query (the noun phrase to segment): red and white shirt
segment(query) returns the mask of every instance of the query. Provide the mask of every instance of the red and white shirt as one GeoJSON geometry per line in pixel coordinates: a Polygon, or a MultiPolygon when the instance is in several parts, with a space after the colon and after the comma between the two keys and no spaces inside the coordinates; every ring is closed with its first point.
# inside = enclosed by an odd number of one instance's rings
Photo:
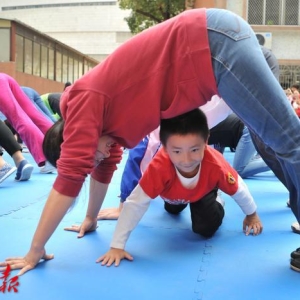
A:
{"type": "Polygon", "coordinates": [[[118,221],[111,245],[111,247],[124,249],[126,243],[132,230],[133,230],[148,208],[151,201],[160,195],[166,201],[173,204],[191,203],[198,201],[215,188],[217,188],[229,195],[235,200],[245,214],[248,215],[255,213],[257,207],[248,189],[243,180],[219,152],[210,147],[206,147],[203,159],[198,174],[198,179],[191,189],[188,183],[190,181],[195,181],[195,177],[193,178],[181,180],[167,154],[163,148],[158,152],[149,165],[142,177],[138,185],[124,203],[124,205],[118,221]]]}

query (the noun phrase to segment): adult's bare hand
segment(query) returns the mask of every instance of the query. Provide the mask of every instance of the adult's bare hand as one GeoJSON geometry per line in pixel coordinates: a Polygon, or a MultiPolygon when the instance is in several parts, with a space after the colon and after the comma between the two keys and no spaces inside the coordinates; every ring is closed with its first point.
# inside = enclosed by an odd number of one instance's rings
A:
{"type": "Polygon", "coordinates": [[[97,219],[91,219],[90,217],[86,217],[82,224],[80,225],[76,225],[76,224],[69,227],[64,228],[64,230],[69,231],[77,232],[80,233],[76,236],[79,238],[82,238],[85,234],[86,233],[95,231],[98,226],[97,223],[97,219]]]}
{"type": "Polygon", "coordinates": [[[4,271],[5,270],[7,265],[9,264],[12,270],[20,269],[20,272],[16,275],[20,276],[32,269],[34,269],[41,259],[46,260],[50,260],[54,258],[54,254],[46,254],[45,249],[39,251],[34,250],[30,250],[25,257],[13,257],[7,258],[4,262],[0,262],[0,272],[4,271]]]}

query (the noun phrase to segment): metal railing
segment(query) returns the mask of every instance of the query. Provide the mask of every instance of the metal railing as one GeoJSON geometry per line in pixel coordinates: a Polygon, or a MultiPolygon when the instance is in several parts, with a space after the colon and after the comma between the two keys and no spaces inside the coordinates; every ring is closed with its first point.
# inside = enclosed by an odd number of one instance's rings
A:
{"type": "Polygon", "coordinates": [[[300,65],[281,65],[279,66],[280,70],[280,74],[279,79],[281,86],[285,89],[289,88],[290,87],[294,84],[299,84],[300,82],[300,65]]]}
{"type": "Polygon", "coordinates": [[[248,20],[249,24],[254,25],[300,25],[299,14],[300,16],[300,0],[248,0],[248,20]]]}

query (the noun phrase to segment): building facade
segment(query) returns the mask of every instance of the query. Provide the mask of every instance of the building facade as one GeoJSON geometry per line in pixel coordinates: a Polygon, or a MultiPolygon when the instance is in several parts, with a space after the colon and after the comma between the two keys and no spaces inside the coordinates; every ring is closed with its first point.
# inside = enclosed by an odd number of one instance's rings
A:
{"type": "MultiPolygon", "coordinates": [[[[60,42],[100,62],[125,41],[131,37],[127,23],[124,19],[130,13],[119,8],[118,1],[97,1],[89,0],[85,1],[73,0],[52,0],[50,5],[46,0],[0,0],[0,18],[16,19],[30,26],[60,42]]],[[[239,15],[250,23],[261,44],[272,50],[280,63],[280,82],[284,88],[300,81],[300,53],[299,49],[300,43],[300,0],[186,0],[186,8],[213,7],[227,9],[239,15]]]]}
{"type": "Polygon", "coordinates": [[[0,39],[1,43],[0,52],[0,71],[7,74],[16,79],[20,85],[32,87],[41,94],[52,92],[61,92],[66,82],[73,82],[79,78],[99,63],[98,61],[81,53],[78,51],[19,21],[0,18],[0,39]]]}
{"type": "Polygon", "coordinates": [[[20,20],[24,23],[77,50],[99,61],[101,61],[127,39],[131,37],[130,31],[124,18],[130,13],[120,9],[117,1],[97,1],[89,0],[85,1],[73,0],[53,0],[49,1],[41,0],[0,0],[0,17],[20,20]]]}

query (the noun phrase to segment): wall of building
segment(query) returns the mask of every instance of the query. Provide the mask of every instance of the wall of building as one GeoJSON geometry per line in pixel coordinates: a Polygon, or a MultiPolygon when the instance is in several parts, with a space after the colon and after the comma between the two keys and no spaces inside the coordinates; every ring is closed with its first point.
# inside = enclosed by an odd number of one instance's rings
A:
{"type": "Polygon", "coordinates": [[[0,9],[15,6],[37,5],[36,7],[21,9],[0,11],[0,17],[7,18],[17,19],[79,51],[100,61],[109,54],[131,36],[127,23],[124,19],[129,13],[129,11],[120,10],[117,1],[88,1],[69,0],[59,1],[55,0],[49,1],[43,1],[37,0],[33,1],[21,0],[1,0],[0,5],[0,9]],[[74,6],[70,4],[77,3],[83,3],[86,2],[95,2],[102,5],[74,6]],[[62,4],[70,6],[54,6],[55,4],[62,4]],[[43,5],[48,5],[50,2],[53,6],[41,7],[43,5]]]}
{"type": "MultiPolygon", "coordinates": [[[[16,18],[29,25],[41,31],[83,53],[101,61],[116,48],[131,36],[126,21],[123,19],[130,13],[119,8],[117,1],[103,1],[55,0],[51,1],[51,5],[61,4],[70,6],[47,7],[39,8],[42,5],[48,5],[50,1],[32,0],[1,0],[0,7],[7,7],[32,5],[38,5],[34,8],[4,11],[0,11],[0,17],[16,18]],[[85,6],[72,6],[73,3],[86,3],[94,2],[101,3],[101,5],[85,6]]],[[[271,26],[267,27],[254,27],[255,32],[263,32],[268,31],[272,32],[272,50],[279,59],[300,59],[299,51],[300,29],[290,27],[288,32],[283,26],[275,28],[271,26]]],[[[246,0],[194,0],[194,7],[211,7],[226,8],[247,19],[246,0]]]]}
{"type": "Polygon", "coordinates": [[[64,88],[64,83],[54,81],[39,77],[24,73],[16,71],[16,67],[14,62],[0,62],[0,71],[1,73],[5,73],[12,77],[17,81],[19,85],[23,86],[27,86],[32,88],[36,90],[39,94],[43,94],[51,92],[62,92],[64,88]]]}
{"type": "MultiPolygon", "coordinates": [[[[275,56],[278,58],[279,62],[283,62],[288,63],[289,59],[294,65],[296,59],[300,65],[300,54],[299,50],[300,32],[300,26],[263,26],[253,25],[252,28],[256,33],[260,33],[271,32],[271,49],[275,56]]],[[[196,0],[195,3],[195,7],[211,7],[224,8],[229,10],[239,15],[247,21],[247,0],[196,0]]]]}
{"type": "MultiPolygon", "coordinates": [[[[0,5],[0,17],[7,18],[15,18],[52,37],[89,56],[101,61],[131,36],[127,23],[124,19],[130,13],[119,8],[117,1],[109,1],[105,0],[101,1],[57,0],[48,1],[42,0],[1,0],[0,5]],[[25,6],[30,5],[24,9],[1,11],[1,8],[19,6],[25,6]],[[83,5],[92,2],[98,5],[83,5]],[[83,4],[79,6],[75,5],[83,4]]],[[[300,66],[299,42],[300,38],[300,26],[271,26],[253,25],[252,27],[256,33],[271,32],[272,37],[271,48],[281,65],[287,65],[300,66]]],[[[234,12],[247,20],[247,0],[194,0],[194,7],[211,7],[224,8],[234,12]]]]}

